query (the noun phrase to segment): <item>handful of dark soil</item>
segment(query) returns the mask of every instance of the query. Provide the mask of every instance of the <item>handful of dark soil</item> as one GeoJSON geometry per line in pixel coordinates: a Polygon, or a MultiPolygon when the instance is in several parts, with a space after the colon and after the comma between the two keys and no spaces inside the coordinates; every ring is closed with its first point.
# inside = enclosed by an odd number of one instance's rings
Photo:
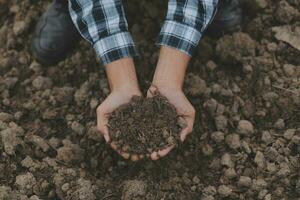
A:
{"type": "Polygon", "coordinates": [[[132,154],[147,155],[155,151],[161,150],[172,145],[178,145],[180,141],[180,131],[186,126],[179,117],[174,106],[170,104],[166,98],[160,95],[156,95],[152,98],[146,98],[135,96],[132,98],[131,102],[120,107],[112,113],[109,122],[109,131],[112,141],[116,144],[118,148],[124,152],[132,154]]]}

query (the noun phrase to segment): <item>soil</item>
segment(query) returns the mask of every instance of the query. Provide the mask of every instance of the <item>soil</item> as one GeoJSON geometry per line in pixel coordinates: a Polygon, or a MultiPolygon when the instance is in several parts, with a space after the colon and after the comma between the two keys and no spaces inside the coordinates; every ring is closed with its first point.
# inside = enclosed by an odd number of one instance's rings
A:
{"type": "MultiPolygon", "coordinates": [[[[300,0],[245,0],[244,21],[239,30],[216,37],[205,34],[190,64],[185,81],[184,91],[196,110],[197,114],[193,132],[181,146],[173,151],[166,157],[154,162],[147,160],[136,163],[124,160],[106,144],[96,128],[96,109],[109,93],[108,85],[103,66],[96,60],[94,51],[87,42],[81,40],[74,51],[63,61],[54,66],[48,67],[42,66],[34,60],[30,52],[30,42],[36,22],[51,1],[23,0],[0,0],[0,200],[11,200],[129,200],[136,199],[151,200],[155,199],[176,200],[258,200],[299,200],[300,196],[300,54],[299,46],[300,8],[300,0]]],[[[154,44],[166,13],[167,0],[157,1],[129,0],[126,10],[131,30],[141,56],[136,63],[141,87],[144,93],[149,89],[158,55],[158,49],[154,44]]]]}
{"type": "Polygon", "coordinates": [[[186,127],[184,120],[177,115],[176,108],[170,104],[166,98],[158,94],[151,98],[146,98],[135,96],[132,98],[131,102],[122,106],[112,113],[110,117],[108,126],[110,135],[112,140],[116,145],[118,149],[124,152],[132,154],[143,155],[149,157],[151,153],[164,149],[170,146],[178,146],[180,139],[180,133],[182,129],[186,127]],[[179,122],[183,121],[183,123],[179,122]]]}

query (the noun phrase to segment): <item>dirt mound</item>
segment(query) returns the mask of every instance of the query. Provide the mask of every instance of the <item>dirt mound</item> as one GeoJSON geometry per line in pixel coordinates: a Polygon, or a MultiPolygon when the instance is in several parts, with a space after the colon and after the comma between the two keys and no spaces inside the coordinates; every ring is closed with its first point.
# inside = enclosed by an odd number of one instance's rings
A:
{"type": "Polygon", "coordinates": [[[130,103],[122,106],[112,113],[109,122],[109,132],[113,142],[115,143],[120,150],[131,154],[148,155],[155,151],[158,151],[170,146],[177,146],[180,140],[180,132],[185,126],[185,124],[180,123],[175,107],[170,104],[167,99],[159,95],[156,95],[151,98],[146,98],[135,96],[130,103]]]}

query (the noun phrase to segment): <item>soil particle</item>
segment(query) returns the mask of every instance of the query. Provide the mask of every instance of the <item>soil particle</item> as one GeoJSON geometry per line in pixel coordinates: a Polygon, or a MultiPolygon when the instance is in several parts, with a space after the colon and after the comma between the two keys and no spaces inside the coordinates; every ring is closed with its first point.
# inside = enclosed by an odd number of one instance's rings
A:
{"type": "Polygon", "coordinates": [[[258,8],[259,9],[263,9],[267,7],[268,5],[268,1],[264,0],[255,0],[255,2],[254,0],[255,4],[258,8]]]}
{"type": "MultiPolygon", "coordinates": [[[[73,188],[73,190],[67,192],[66,200],[76,200],[74,199],[83,200],[96,200],[97,198],[95,194],[95,192],[98,188],[94,185],[91,182],[91,181],[80,178],[76,183],[75,188],[73,188]]],[[[66,191],[69,188],[65,188],[66,191]]]]}
{"type": "Polygon", "coordinates": [[[159,95],[155,95],[154,97],[145,99],[141,97],[133,97],[130,103],[122,106],[113,113],[112,114],[109,121],[109,130],[112,140],[116,143],[117,147],[128,153],[145,155],[172,145],[177,145],[180,139],[179,134],[182,128],[179,124],[176,109],[163,97],[159,95]]]}
{"type": "Polygon", "coordinates": [[[262,138],[261,138],[263,142],[265,142],[267,145],[272,143],[274,140],[274,139],[269,131],[263,131],[262,134],[262,138]]]}
{"type": "Polygon", "coordinates": [[[237,129],[236,131],[241,135],[245,136],[249,136],[253,134],[254,132],[254,128],[251,122],[246,120],[240,120],[238,124],[237,129]]]}
{"type": "Polygon", "coordinates": [[[187,93],[191,95],[192,96],[197,96],[202,95],[206,92],[207,86],[206,87],[206,82],[198,76],[194,74],[190,73],[188,75],[187,73],[187,78],[185,82],[186,82],[187,93]]]}
{"type": "Polygon", "coordinates": [[[212,196],[216,195],[217,191],[216,187],[214,186],[208,186],[203,189],[203,194],[206,196],[212,196]]]}
{"type": "Polygon", "coordinates": [[[249,188],[252,184],[252,179],[249,177],[245,176],[241,176],[239,179],[238,184],[240,187],[245,187],[249,188]]]}
{"type": "Polygon", "coordinates": [[[146,195],[147,189],[147,185],[144,181],[136,180],[128,180],[130,181],[125,181],[123,185],[122,200],[133,200],[144,199],[142,198],[146,195]]]}
{"type": "MultiPolygon", "coordinates": [[[[275,36],[277,40],[283,41],[287,43],[293,47],[297,50],[300,51],[300,39],[299,41],[300,35],[300,27],[292,28],[292,26],[286,25],[284,26],[273,27],[272,29],[275,33],[275,36]]],[[[297,61],[296,63],[298,63],[297,61]]]]}
{"type": "Polygon", "coordinates": [[[220,115],[216,117],[215,118],[215,125],[217,130],[220,131],[226,131],[227,129],[228,120],[227,119],[224,115],[220,115]]]}
{"type": "Polygon", "coordinates": [[[27,156],[26,157],[26,158],[22,160],[21,165],[26,168],[30,168],[38,166],[37,165],[33,160],[31,157],[27,156]]]}
{"type": "Polygon", "coordinates": [[[76,144],[74,144],[70,141],[68,140],[64,140],[63,143],[64,146],[59,148],[57,151],[57,159],[63,161],[67,163],[71,163],[78,162],[82,161],[84,157],[84,150],[80,148],[80,146],[76,144]]]}
{"type": "Polygon", "coordinates": [[[41,149],[42,149],[43,152],[47,152],[50,148],[49,144],[44,139],[39,136],[35,135],[28,135],[27,134],[26,139],[31,142],[36,146],[41,149]]]}
{"type": "Polygon", "coordinates": [[[261,168],[265,167],[265,158],[263,153],[259,151],[258,152],[257,150],[256,155],[254,159],[255,164],[256,163],[259,168],[261,168]]]}
{"type": "Polygon", "coordinates": [[[30,200],[41,200],[38,196],[34,195],[30,197],[30,200]]]}
{"type": "Polygon", "coordinates": [[[290,140],[291,140],[296,132],[296,129],[289,129],[285,131],[283,136],[284,136],[285,139],[290,140]]]}
{"type": "Polygon", "coordinates": [[[25,22],[23,21],[16,21],[15,24],[14,22],[13,31],[15,35],[19,35],[21,34],[26,30],[27,26],[25,22]]]}
{"type": "Polygon", "coordinates": [[[83,125],[76,121],[74,121],[73,123],[72,121],[71,128],[76,134],[80,135],[84,135],[86,129],[85,128],[83,125]]]}
{"type": "Polygon", "coordinates": [[[237,177],[237,174],[235,169],[233,168],[229,168],[225,170],[224,175],[227,179],[233,179],[237,177]]]}
{"type": "Polygon", "coordinates": [[[232,193],[232,189],[225,185],[222,185],[218,187],[218,193],[222,198],[230,196],[232,193]]]}
{"type": "Polygon", "coordinates": [[[78,105],[82,105],[86,103],[86,102],[89,98],[90,94],[91,96],[90,87],[91,87],[89,82],[87,80],[86,82],[82,84],[80,88],[75,92],[74,97],[75,100],[78,105]]]}
{"type": "Polygon", "coordinates": [[[214,196],[210,196],[212,195],[208,196],[205,196],[200,199],[204,200],[215,200],[214,196]]]}
{"type": "Polygon", "coordinates": [[[9,114],[10,113],[0,112],[0,121],[5,122],[9,122],[13,120],[14,119],[13,115],[9,114]]]}
{"type": "Polygon", "coordinates": [[[289,64],[285,64],[283,67],[283,69],[284,73],[288,76],[293,76],[295,74],[296,66],[289,64]]]}
{"type": "Polygon", "coordinates": [[[275,122],[274,127],[277,129],[284,129],[285,125],[285,123],[283,119],[279,119],[275,122]]]}
{"type": "Polygon", "coordinates": [[[280,169],[277,173],[277,176],[282,178],[288,176],[290,173],[291,172],[288,164],[286,163],[280,163],[280,169]]]}
{"type": "Polygon", "coordinates": [[[240,148],[241,144],[240,140],[240,136],[237,134],[230,134],[226,136],[226,142],[229,147],[233,149],[235,149],[240,148]]]}
{"type": "Polygon", "coordinates": [[[6,186],[0,186],[0,199],[3,200],[10,199],[11,188],[6,186]]]}
{"type": "Polygon", "coordinates": [[[21,133],[18,129],[14,128],[7,128],[9,129],[2,130],[0,133],[3,145],[4,145],[4,151],[9,155],[14,155],[17,146],[23,144],[23,141],[18,137],[24,133],[22,131],[21,133]]]}
{"type": "Polygon", "coordinates": [[[229,168],[234,167],[234,162],[233,162],[230,154],[226,153],[222,156],[221,160],[221,164],[224,166],[228,167],[229,168]]]}
{"type": "Polygon", "coordinates": [[[253,180],[252,189],[256,191],[259,191],[267,187],[268,184],[267,183],[264,179],[258,178],[260,179],[255,179],[253,180]]]}
{"type": "Polygon", "coordinates": [[[292,20],[298,16],[299,16],[299,14],[298,10],[291,6],[287,1],[283,0],[279,2],[276,12],[277,14],[275,16],[276,20],[284,24],[289,24],[292,20]]]}
{"type": "Polygon", "coordinates": [[[225,135],[224,133],[220,131],[216,131],[216,132],[211,133],[211,139],[217,143],[222,143],[220,142],[224,141],[225,135]]]}
{"type": "Polygon", "coordinates": [[[222,37],[217,43],[216,50],[217,55],[219,56],[222,62],[226,63],[239,62],[241,61],[243,57],[250,57],[255,55],[255,50],[256,46],[255,42],[248,34],[244,33],[235,33],[231,36],[227,35],[222,37]]]}
{"type": "Polygon", "coordinates": [[[53,90],[54,96],[57,102],[65,104],[67,104],[71,102],[73,98],[74,89],[71,87],[63,87],[61,88],[54,88],[53,90]]]}
{"type": "Polygon", "coordinates": [[[40,90],[48,89],[51,88],[53,83],[52,82],[50,78],[41,76],[36,77],[33,81],[32,84],[32,85],[35,89],[40,90]]]}
{"type": "Polygon", "coordinates": [[[33,193],[33,189],[37,182],[36,183],[36,178],[31,173],[27,172],[27,173],[23,175],[19,175],[16,177],[16,181],[15,184],[22,194],[23,193],[29,195],[33,193]]]}

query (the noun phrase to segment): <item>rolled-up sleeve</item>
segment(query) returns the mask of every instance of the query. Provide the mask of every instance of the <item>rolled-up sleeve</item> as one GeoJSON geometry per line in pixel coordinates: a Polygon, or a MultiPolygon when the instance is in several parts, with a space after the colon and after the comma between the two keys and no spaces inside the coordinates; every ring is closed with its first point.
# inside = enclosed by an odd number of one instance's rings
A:
{"type": "Polygon", "coordinates": [[[105,65],[122,58],[127,57],[134,57],[138,55],[138,54],[131,35],[128,30],[128,25],[123,7],[122,0],[69,0],[69,9],[71,17],[76,27],[81,35],[88,41],[92,44],[97,54],[105,65]]]}
{"type": "Polygon", "coordinates": [[[158,38],[157,45],[162,46],[167,46],[175,48],[182,52],[188,54],[186,55],[192,56],[203,34],[203,33],[214,17],[217,9],[218,0],[169,0],[168,6],[168,10],[166,18],[158,38]]]}

